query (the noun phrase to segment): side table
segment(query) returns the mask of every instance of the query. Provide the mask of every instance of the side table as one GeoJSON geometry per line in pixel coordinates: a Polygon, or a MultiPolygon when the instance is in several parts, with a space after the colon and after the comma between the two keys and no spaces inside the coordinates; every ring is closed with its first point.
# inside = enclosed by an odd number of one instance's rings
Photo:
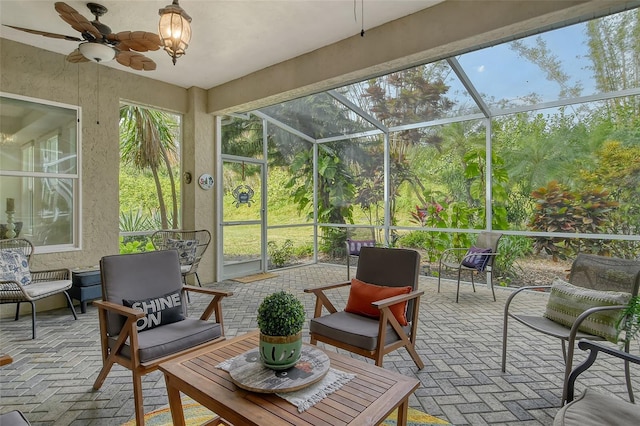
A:
{"type": "Polygon", "coordinates": [[[87,302],[93,300],[98,299],[102,297],[100,268],[97,266],[93,267],[85,268],[77,268],[72,271],[72,286],[68,291],[72,298],[80,301],[81,313],[86,314],[87,302]]]}

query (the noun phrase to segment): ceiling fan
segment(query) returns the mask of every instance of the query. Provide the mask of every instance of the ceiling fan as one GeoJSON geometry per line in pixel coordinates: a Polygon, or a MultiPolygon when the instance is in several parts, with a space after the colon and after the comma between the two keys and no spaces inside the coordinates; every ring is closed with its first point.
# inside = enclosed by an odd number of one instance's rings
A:
{"type": "Polygon", "coordinates": [[[107,13],[107,8],[97,3],[87,3],[87,7],[94,16],[96,20],[90,21],[73,8],[63,2],[56,2],[54,7],[62,19],[74,29],[81,33],[82,38],[7,25],[9,27],[14,29],[48,37],[80,42],[79,47],[66,57],[67,61],[74,63],[93,61],[98,62],[106,62],[115,58],[118,63],[136,70],[152,71],[156,69],[156,63],[151,59],[137,52],[155,51],[160,48],[161,42],[158,34],[141,31],[124,31],[112,34],[111,28],[99,21],[99,17],[107,13]]]}

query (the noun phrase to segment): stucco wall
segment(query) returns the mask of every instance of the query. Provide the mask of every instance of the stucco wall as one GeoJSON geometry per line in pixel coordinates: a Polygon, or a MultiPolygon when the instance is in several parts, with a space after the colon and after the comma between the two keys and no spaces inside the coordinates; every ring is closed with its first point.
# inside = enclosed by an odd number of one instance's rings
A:
{"type": "MultiPolygon", "coordinates": [[[[185,135],[190,133],[189,127],[199,127],[198,120],[213,124],[213,117],[202,113],[206,106],[201,102],[192,102],[186,89],[93,63],[73,64],[65,61],[65,56],[0,38],[0,92],[25,96],[73,105],[80,105],[82,109],[81,181],[82,189],[82,249],[74,251],[36,254],[33,260],[33,269],[96,265],[102,256],[118,253],[119,206],[118,197],[119,146],[118,138],[119,105],[122,100],[185,114],[185,135]]],[[[40,300],[37,305],[38,311],[64,306],[64,296],[40,300]]],[[[198,213],[207,219],[199,219],[199,224],[207,224],[210,228],[212,207],[198,209],[198,213]]],[[[15,305],[0,305],[0,315],[4,317],[13,313],[15,305]]],[[[210,270],[200,276],[206,282],[211,281],[214,273],[210,270]]],[[[210,137],[200,136],[199,140],[213,145],[212,133],[210,137]]],[[[31,311],[26,307],[21,309],[24,315],[31,311]]],[[[207,253],[213,256],[213,248],[207,253]]]]}

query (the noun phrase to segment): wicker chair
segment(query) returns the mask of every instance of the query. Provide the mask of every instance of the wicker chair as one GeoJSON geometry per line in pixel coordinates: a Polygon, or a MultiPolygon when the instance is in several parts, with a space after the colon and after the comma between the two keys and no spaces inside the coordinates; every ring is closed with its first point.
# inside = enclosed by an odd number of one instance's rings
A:
{"type": "MultiPolygon", "coordinates": [[[[588,295],[594,302],[592,307],[575,311],[573,307],[564,309],[564,312],[575,312],[576,318],[569,327],[550,318],[550,309],[556,309],[550,304],[553,293],[552,285],[522,287],[508,297],[504,309],[503,332],[502,371],[505,372],[506,368],[508,325],[510,318],[538,332],[561,339],[563,357],[565,361],[565,383],[562,396],[563,404],[567,399],[567,381],[572,368],[575,343],[581,339],[604,341],[609,339],[601,335],[597,335],[584,331],[583,325],[591,320],[603,323],[603,317],[609,313],[616,314],[628,305],[606,300],[606,292],[614,292],[627,300],[637,295],[640,284],[640,261],[585,254],[579,254],[572,264],[568,284],[579,288],[575,291],[588,295]],[[513,309],[512,304],[522,292],[535,289],[551,289],[550,302],[544,312],[535,313],[527,312],[515,312],[519,308],[513,309]],[[598,296],[594,296],[589,290],[597,292],[598,296]]],[[[630,401],[634,401],[629,362],[625,360],[625,370],[630,401]]],[[[625,343],[625,351],[629,353],[629,342],[625,343]]],[[[581,297],[577,292],[572,298],[575,300],[581,297]]],[[[570,301],[569,296],[563,295],[564,300],[570,301]]],[[[613,300],[614,295],[610,293],[613,300]]]]}
{"type": "Polygon", "coordinates": [[[174,249],[178,251],[180,258],[181,271],[185,284],[188,275],[195,275],[198,285],[202,286],[197,272],[200,261],[208,246],[211,240],[211,233],[207,230],[159,230],[152,234],[151,240],[156,250],[163,250],[174,249]]]}
{"type": "Polygon", "coordinates": [[[0,240],[0,298],[0,304],[17,303],[16,309],[15,320],[19,319],[20,304],[24,302],[30,302],[32,310],[32,338],[36,339],[36,310],[35,301],[61,293],[65,295],[69,307],[75,320],[77,316],[68,292],[72,285],[70,270],[65,268],[39,271],[30,271],[29,264],[35,249],[29,240],[21,238],[0,240]],[[21,258],[24,265],[16,266],[16,261],[20,262],[21,258]]]}

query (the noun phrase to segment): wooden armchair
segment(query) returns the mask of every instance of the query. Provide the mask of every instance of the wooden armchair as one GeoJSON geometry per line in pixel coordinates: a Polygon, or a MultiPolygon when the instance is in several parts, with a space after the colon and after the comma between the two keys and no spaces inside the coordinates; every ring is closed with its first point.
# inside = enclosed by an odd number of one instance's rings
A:
{"type": "Polygon", "coordinates": [[[144,425],[144,412],[141,376],[156,370],[160,364],[190,351],[216,344],[224,339],[224,332],[221,300],[232,293],[213,290],[195,286],[183,285],[177,253],[174,249],[136,254],[106,256],[100,260],[103,300],[93,302],[98,308],[103,366],[93,386],[96,390],[100,388],[114,364],[118,364],[132,371],[136,421],[139,426],[144,425]],[[187,317],[184,292],[187,291],[212,295],[212,300],[199,319],[187,317]],[[215,313],[215,322],[207,320],[215,313]]]}
{"type": "Polygon", "coordinates": [[[0,304],[16,303],[15,321],[18,321],[21,303],[27,302],[31,304],[32,316],[32,339],[36,339],[36,301],[61,293],[65,295],[68,306],[75,320],[77,320],[77,316],[68,292],[72,285],[70,269],[64,268],[36,271],[32,271],[29,266],[31,258],[35,250],[32,244],[29,240],[21,238],[0,240],[0,304]]]}
{"type": "Polygon", "coordinates": [[[167,250],[172,249],[178,251],[181,268],[181,272],[186,285],[186,278],[190,275],[195,275],[198,285],[202,286],[197,272],[199,264],[211,240],[211,233],[207,230],[160,230],[152,233],[151,240],[156,250],[167,250]]]}
{"type": "Polygon", "coordinates": [[[317,344],[318,341],[353,352],[374,360],[377,366],[382,366],[384,355],[404,346],[420,370],[425,366],[415,348],[420,298],[424,292],[418,290],[418,281],[420,266],[420,254],[413,250],[372,247],[362,247],[355,278],[348,282],[303,290],[316,296],[314,317],[310,322],[310,330],[311,344],[317,344]],[[351,285],[350,296],[344,311],[338,311],[328,298],[327,291],[351,285]],[[323,316],[323,307],[329,312],[323,316]]]}

